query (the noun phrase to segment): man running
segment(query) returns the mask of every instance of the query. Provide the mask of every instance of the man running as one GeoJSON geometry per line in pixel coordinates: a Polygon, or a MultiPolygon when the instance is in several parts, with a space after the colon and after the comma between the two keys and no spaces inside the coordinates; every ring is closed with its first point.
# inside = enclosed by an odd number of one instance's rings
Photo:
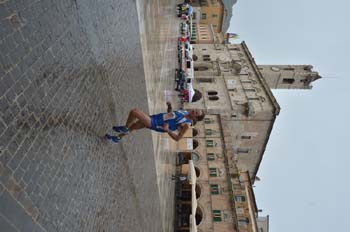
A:
{"type": "Polygon", "coordinates": [[[205,115],[203,111],[198,109],[195,109],[188,112],[184,110],[172,111],[171,103],[167,102],[168,109],[166,113],[162,113],[150,116],[138,109],[134,109],[130,111],[128,118],[126,122],[125,126],[116,126],[112,129],[119,134],[114,136],[107,134],[105,135],[106,139],[111,140],[116,143],[120,141],[123,136],[127,135],[132,131],[141,129],[146,128],[162,133],[168,133],[169,136],[176,141],[179,141],[188,129],[192,125],[198,121],[202,121],[205,115]],[[176,129],[179,133],[175,133],[176,129]]]}

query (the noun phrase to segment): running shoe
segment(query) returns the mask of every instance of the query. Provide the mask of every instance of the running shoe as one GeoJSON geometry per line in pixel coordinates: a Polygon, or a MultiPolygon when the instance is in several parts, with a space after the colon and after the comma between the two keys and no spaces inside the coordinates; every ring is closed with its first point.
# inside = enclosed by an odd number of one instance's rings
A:
{"type": "Polygon", "coordinates": [[[111,140],[116,143],[120,143],[118,142],[122,139],[121,138],[120,136],[112,136],[108,134],[106,134],[105,137],[107,140],[111,140]]]}
{"type": "Polygon", "coordinates": [[[121,133],[125,135],[129,134],[129,128],[125,126],[116,126],[112,128],[114,129],[113,130],[118,133],[121,133]]]}

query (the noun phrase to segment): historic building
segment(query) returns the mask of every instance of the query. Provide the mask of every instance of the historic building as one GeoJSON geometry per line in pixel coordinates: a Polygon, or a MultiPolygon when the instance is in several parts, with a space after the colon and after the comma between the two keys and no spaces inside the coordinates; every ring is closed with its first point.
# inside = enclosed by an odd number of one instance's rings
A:
{"type": "Polygon", "coordinates": [[[226,150],[227,156],[230,162],[235,163],[240,170],[249,171],[251,177],[254,178],[258,169],[264,151],[276,116],[279,112],[280,108],[269,87],[262,76],[257,66],[253,60],[245,44],[243,43],[239,45],[224,45],[218,44],[194,45],[194,61],[195,79],[194,86],[203,93],[203,98],[197,102],[185,105],[185,109],[198,108],[204,109],[208,114],[217,114],[223,129],[224,140],[227,145],[226,150]]]}
{"type": "Polygon", "coordinates": [[[311,88],[311,83],[320,78],[317,72],[312,71],[312,66],[308,65],[264,65],[258,66],[255,62],[246,44],[243,42],[240,44],[193,44],[193,55],[195,75],[194,87],[203,93],[203,98],[195,103],[189,103],[183,107],[187,109],[198,108],[204,109],[208,113],[217,115],[223,128],[222,132],[224,136],[224,140],[227,145],[226,148],[227,158],[236,164],[240,171],[248,171],[252,179],[254,179],[258,170],[263,155],[276,117],[281,109],[271,91],[271,88],[290,88],[307,89],[311,88]]]}
{"type": "MultiPolygon", "coordinates": [[[[193,55],[195,75],[193,84],[194,88],[202,92],[203,97],[199,101],[192,103],[185,103],[184,109],[200,108],[207,112],[204,121],[197,123],[189,133],[178,143],[179,159],[179,164],[183,165],[189,160],[193,160],[197,181],[191,191],[195,191],[195,197],[182,199],[180,212],[187,212],[183,220],[178,221],[178,231],[189,231],[190,225],[195,226],[197,231],[239,231],[243,232],[268,231],[268,218],[259,217],[252,186],[254,182],[277,115],[280,113],[280,108],[270,89],[277,88],[310,89],[312,82],[320,78],[317,72],[312,71],[312,65],[257,65],[246,44],[242,42],[241,44],[193,44],[193,55]],[[192,224],[186,221],[189,211],[195,220],[192,224]],[[192,209],[188,208],[192,203],[192,209]]],[[[185,175],[186,171],[181,168],[180,172],[185,175]]],[[[178,197],[184,195],[179,192],[178,197]]],[[[184,188],[189,190],[188,186],[184,188]]]]}
{"type": "Polygon", "coordinates": [[[208,231],[223,232],[257,232],[258,209],[255,200],[251,179],[248,172],[240,172],[233,162],[230,166],[226,157],[226,147],[218,114],[207,114],[203,122],[199,122],[179,142],[178,164],[179,172],[183,175],[188,175],[188,163],[190,159],[194,166],[194,172],[196,176],[196,182],[191,184],[188,182],[178,182],[176,194],[177,199],[176,206],[176,231],[197,231],[204,232],[208,231]],[[191,218],[195,219],[191,223],[191,218]],[[192,189],[192,184],[195,184],[192,189]]]}
{"type": "Polygon", "coordinates": [[[213,42],[215,34],[213,33],[213,29],[211,25],[205,24],[193,23],[192,25],[191,40],[191,44],[209,44],[213,42]]]}
{"type": "Polygon", "coordinates": [[[232,16],[232,12],[233,6],[238,0],[191,0],[189,1],[193,8],[193,13],[192,17],[193,23],[208,24],[212,24],[215,29],[215,32],[219,32],[226,33],[229,27],[232,16]]]}
{"type": "Polygon", "coordinates": [[[224,6],[222,1],[220,0],[193,0],[189,3],[192,5],[193,9],[192,22],[196,23],[212,25],[215,32],[221,32],[224,15],[224,6]]]}

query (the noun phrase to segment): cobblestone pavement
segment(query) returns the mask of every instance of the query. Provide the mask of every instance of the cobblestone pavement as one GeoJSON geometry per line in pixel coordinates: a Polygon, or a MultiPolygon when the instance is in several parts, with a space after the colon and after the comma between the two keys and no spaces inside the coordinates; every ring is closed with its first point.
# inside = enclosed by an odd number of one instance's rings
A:
{"type": "MultiPolygon", "coordinates": [[[[145,1],[139,0],[138,5],[139,10],[141,43],[147,46],[142,46],[146,80],[149,109],[151,113],[166,112],[166,101],[171,101],[175,110],[179,104],[174,89],[174,84],[175,69],[177,65],[176,59],[177,55],[177,44],[179,20],[175,16],[175,0],[171,5],[165,0],[158,2],[160,10],[155,10],[147,5],[145,1]],[[162,23],[155,27],[152,24],[146,23],[148,18],[159,18],[162,23]],[[158,63],[159,58],[163,61],[158,63]],[[152,49],[147,48],[152,45],[152,49]]],[[[171,174],[175,174],[175,160],[174,149],[171,145],[171,140],[168,135],[156,133],[152,133],[152,135],[155,151],[155,156],[157,176],[157,180],[159,191],[162,221],[163,221],[163,231],[174,231],[174,203],[175,185],[171,181],[171,174]]]]}
{"type": "Polygon", "coordinates": [[[160,110],[165,96],[154,92],[170,88],[174,65],[168,57],[175,56],[174,25],[173,2],[169,0],[132,1],[126,0],[37,0],[33,1],[19,0],[0,0],[0,210],[0,231],[171,231],[173,207],[168,201],[171,197],[172,186],[166,179],[172,171],[173,158],[169,152],[160,157],[159,137],[145,130],[129,137],[118,146],[107,142],[101,138],[113,124],[123,124],[131,107],[137,107],[152,112],[160,110]],[[159,153],[154,157],[154,143],[159,153]]]}

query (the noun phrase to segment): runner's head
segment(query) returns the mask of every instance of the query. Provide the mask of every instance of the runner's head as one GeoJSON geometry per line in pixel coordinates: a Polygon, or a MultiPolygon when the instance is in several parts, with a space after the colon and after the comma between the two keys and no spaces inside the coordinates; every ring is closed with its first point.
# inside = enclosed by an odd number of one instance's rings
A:
{"type": "Polygon", "coordinates": [[[189,112],[193,120],[194,119],[196,121],[202,121],[204,119],[205,115],[206,114],[202,111],[204,110],[198,109],[194,109],[189,112]]]}

